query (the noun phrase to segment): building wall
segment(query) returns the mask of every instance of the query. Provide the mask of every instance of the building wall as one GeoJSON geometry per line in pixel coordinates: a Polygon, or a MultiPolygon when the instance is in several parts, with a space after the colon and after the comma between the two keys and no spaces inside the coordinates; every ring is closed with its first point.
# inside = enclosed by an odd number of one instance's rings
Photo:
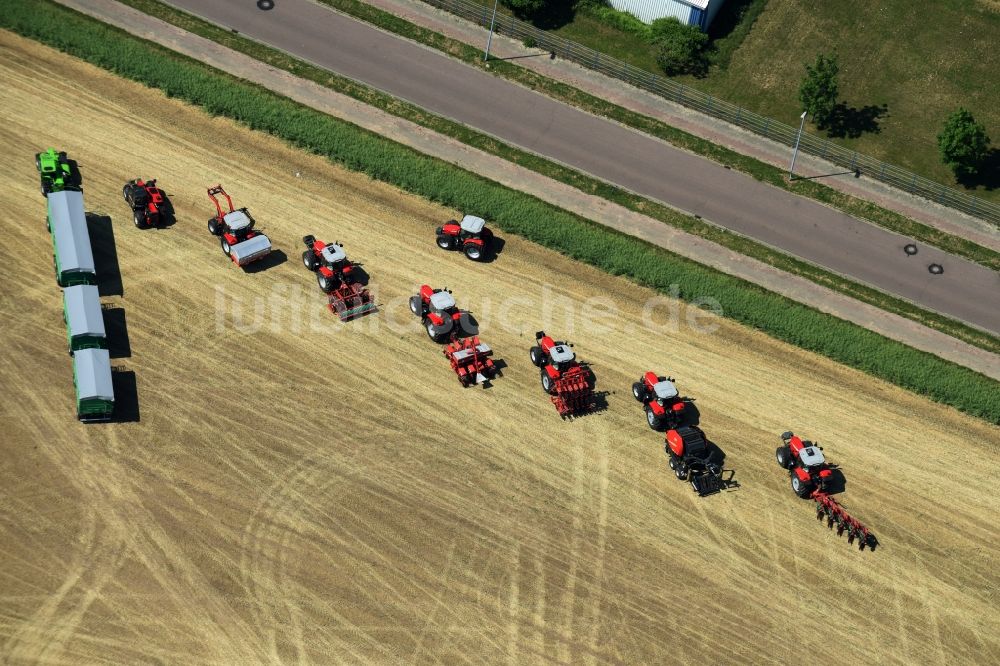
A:
{"type": "Polygon", "coordinates": [[[704,11],[679,0],[609,0],[612,7],[620,11],[628,12],[647,24],[659,18],[676,17],[682,24],[697,25],[706,31],[724,0],[712,0],[704,11]]]}

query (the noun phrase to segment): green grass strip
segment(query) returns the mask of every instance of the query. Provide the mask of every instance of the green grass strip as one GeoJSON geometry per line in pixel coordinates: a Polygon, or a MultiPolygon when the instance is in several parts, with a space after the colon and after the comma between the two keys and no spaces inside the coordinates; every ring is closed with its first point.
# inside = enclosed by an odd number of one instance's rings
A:
{"type": "MultiPolygon", "coordinates": [[[[760,181],[821,202],[848,214],[996,270],[1000,270],[1000,254],[966,239],[942,231],[875,204],[841,192],[812,180],[787,181],[785,170],[695,136],[655,119],[624,108],[561,82],[549,78],[509,61],[491,59],[488,71],[591,113],[611,119],[747,174],[760,181]]],[[[412,23],[358,0],[318,0],[324,4],[388,31],[436,49],[480,69],[485,69],[481,48],[468,45],[412,23]]]]}
{"type": "Polygon", "coordinates": [[[149,15],[276,67],[452,138],[590,194],[595,195],[793,274],[797,275],[871,305],[907,318],[988,351],[1000,354],[1000,338],[941,314],[928,311],[910,302],[848,279],[840,275],[772,248],[745,236],[737,234],[529,152],[519,149],[459,123],[431,113],[417,106],[317,66],[218,26],[156,0],[119,0],[149,15]]]}
{"type": "Polygon", "coordinates": [[[0,0],[0,26],[54,47],[103,68],[199,106],[211,114],[232,118],[248,127],[280,137],[297,146],[372,177],[456,209],[488,211],[500,230],[518,235],[613,274],[625,276],[667,294],[676,283],[684,300],[709,295],[717,299],[728,317],[800,347],[811,350],[994,423],[1000,423],[1000,383],[981,374],[917,350],[623,234],[614,231],[524,194],[277,95],[159,46],[50,2],[23,3],[16,0],[0,0]]]}

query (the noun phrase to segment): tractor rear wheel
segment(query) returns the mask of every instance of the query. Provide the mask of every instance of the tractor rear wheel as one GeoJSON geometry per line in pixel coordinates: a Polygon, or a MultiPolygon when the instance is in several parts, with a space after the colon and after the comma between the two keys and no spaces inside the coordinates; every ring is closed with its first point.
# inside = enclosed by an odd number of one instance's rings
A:
{"type": "Polygon", "coordinates": [[[480,260],[483,255],[483,247],[475,243],[469,242],[463,246],[463,251],[468,259],[476,261],[480,260]]]}
{"type": "Polygon", "coordinates": [[[311,271],[316,271],[318,267],[318,263],[317,258],[314,252],[310,250],[305,250],[302,255],[302,258],[305,268],[311,271]]]}
{"type": "Polygon", "coordinates": [[[787,469],[790,467],[791,461],[791,455],[790,448],[786,446],[776,448],[776,460],[780,467],[787,469]]]}
{"type": "Polygon", "coordinates": [[[436,240],[437,244],[441,249],[446,250],[451,250],[453,247],[454,241],[453,237],[445,234],[438,235],[436,240]]]}
{"type": "Polygon", "coordinates": [[[793,473],[791,476],[791,485],[794,492],[801,498],[807,498],[811,493],[811,484],[806,482],[801,481],[797,475],[793,473]]]}
{"type": "Polygon", "coordinates": [[[544,361],[544,356],[541,348],[537,346],[532,346],[529,351],[529,356],[530,360],[535,367],[540,367],[544,361]]]}
{"type": "Polygon", "coordinates": [[[646,414],[647,422],[650,428],[654,430],[660,430],[662,426],[663,422],[661,417],[655,414],[650,407],[646,406],[645,410],[646,414]]]}
{"type": "Polygon", "coordinates": [[[144,213],[140,211],[134,211],[133,214],[135,226],[139,228],[146,226],[146,221],[144,213]]]}
{"type": "Polygon", "coordinates": [[[328,277],[321,273],[317,273],[317,281],[320,289],[326,293],[329,293],[335,290],[339,284],[339,280],[336,276],[328,277]]]}
{"type": "Polygon", "coordinates": [[[208,229],[211,234],[218,236],[221,232],[221,228],[217,219],[214,217],[209,219],[208,224],[208,229]]]}
{"type": "Polygon", "coordinates": [[[229,243],[225,237],[221,237],[220,240],[220,245],[223,252],[226,256],[231,258],[231,247],[229,243]]]}
{"type": "Polygon", "coordinates": [[[428,319],[425,322],[425,328],[428,335],[431,340],[438,343],[442,342],[446,339],[447,331],[443,332],[439,331],[433,322],[428,319]]]}
{"type": "Polygon", "coordinates": [[[647,402],[647,393],[643,382],[639,381],[633,383],[632,388],[632,393],[635,399],[640,402],[647,402]]]}
{"type": "Polygon", "coordinates": [[[540,374],[541,384],[544,391],[549,394],[553,394],[555,387],[555,382],[549,375],[545,368],[543,367],[540,374]]]}
{"type": "Polygon", "coordinates": [[[410,297],[409,302],[409,308],[412,314],[416,316],[421,316],[421,310],[422,302],[420,297],[416,295],[410,297]]]}

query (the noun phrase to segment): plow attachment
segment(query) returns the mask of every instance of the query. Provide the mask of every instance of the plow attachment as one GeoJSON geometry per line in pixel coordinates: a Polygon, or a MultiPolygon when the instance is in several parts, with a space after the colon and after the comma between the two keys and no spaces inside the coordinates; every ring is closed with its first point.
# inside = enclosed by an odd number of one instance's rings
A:
{"type": "Polygon", "coordinates": [[[331,311],[338,315],[339,319],[344,322],[377,311],[377,306],[373,301],[369,291],[358,283],[344,283],[328,295],[328,306],[331,311]]]}
{"type": "Polygon", "coordinates": [[[826,519],[827,525],[831,530],[836,525],[837,536],[847,533],[849,544],[853,544],[857,539],[860,550],[864,550],[867,546],[870,550],[874,550],[878,543],[876,538],[861,522],[854,518],[831,496],[818,490],[812,494],[811,499],[815,500],[818,520],[826,519]]]}
{"type": "Polygon", "coordinates": [[[479,341],[477,336],[469,338],[459,339],[445,346],[443,353],[449,361],[461,384],[466,387],[477,384],[484,384],[495,376],[496,368],[490,357],[493,353],[492,349],[487,345],[479,341]]]}
{"type": "Polygon", "coordinates": [[[592,388],[590,384],[588,371],[581,367],[577,367],[567,372],[554,382],[554,393],[550,397],[561,417],[565,418],[588,411],[594,408],[596,403],[592,388]]]}

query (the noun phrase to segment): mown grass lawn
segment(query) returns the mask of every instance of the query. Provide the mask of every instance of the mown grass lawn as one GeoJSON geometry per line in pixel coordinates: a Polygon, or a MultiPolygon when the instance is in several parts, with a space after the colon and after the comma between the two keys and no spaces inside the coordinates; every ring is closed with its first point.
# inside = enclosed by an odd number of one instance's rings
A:
{"type": "MultiPolygon", "coordinates": [[[[740,41],[722,66],[714,65],[705,78],[677,77],[680,81],[794,126],[801,111],[797,95],[806,62],[811,62],[819,52],[839,55],[841,99],[844,103],[843,136],[831,137],[840,143],[944,183],[958,186],[949,170],[940,161],[935,138],[946,116],[961,105],[970,110],[986,127],[1000,156],[1000,0],[940,0],[917,2],[910,0],[839,0],[833,3],[810,0],[769,0],[741,42],[738,27],[720,38],[728,38],[727,51],[740,41]]],[[[584,10],[566,15],[572,19],[552,32],[650,71],[659,73],[653,48],[632,34],[609,27],[584,10]]],[[[967,191],[1000,202],[1000,159],[993,159],[993,168],[967,191]]],[[[748,4],[748,0],[731,0],[723,12],[748,4]]]]}

